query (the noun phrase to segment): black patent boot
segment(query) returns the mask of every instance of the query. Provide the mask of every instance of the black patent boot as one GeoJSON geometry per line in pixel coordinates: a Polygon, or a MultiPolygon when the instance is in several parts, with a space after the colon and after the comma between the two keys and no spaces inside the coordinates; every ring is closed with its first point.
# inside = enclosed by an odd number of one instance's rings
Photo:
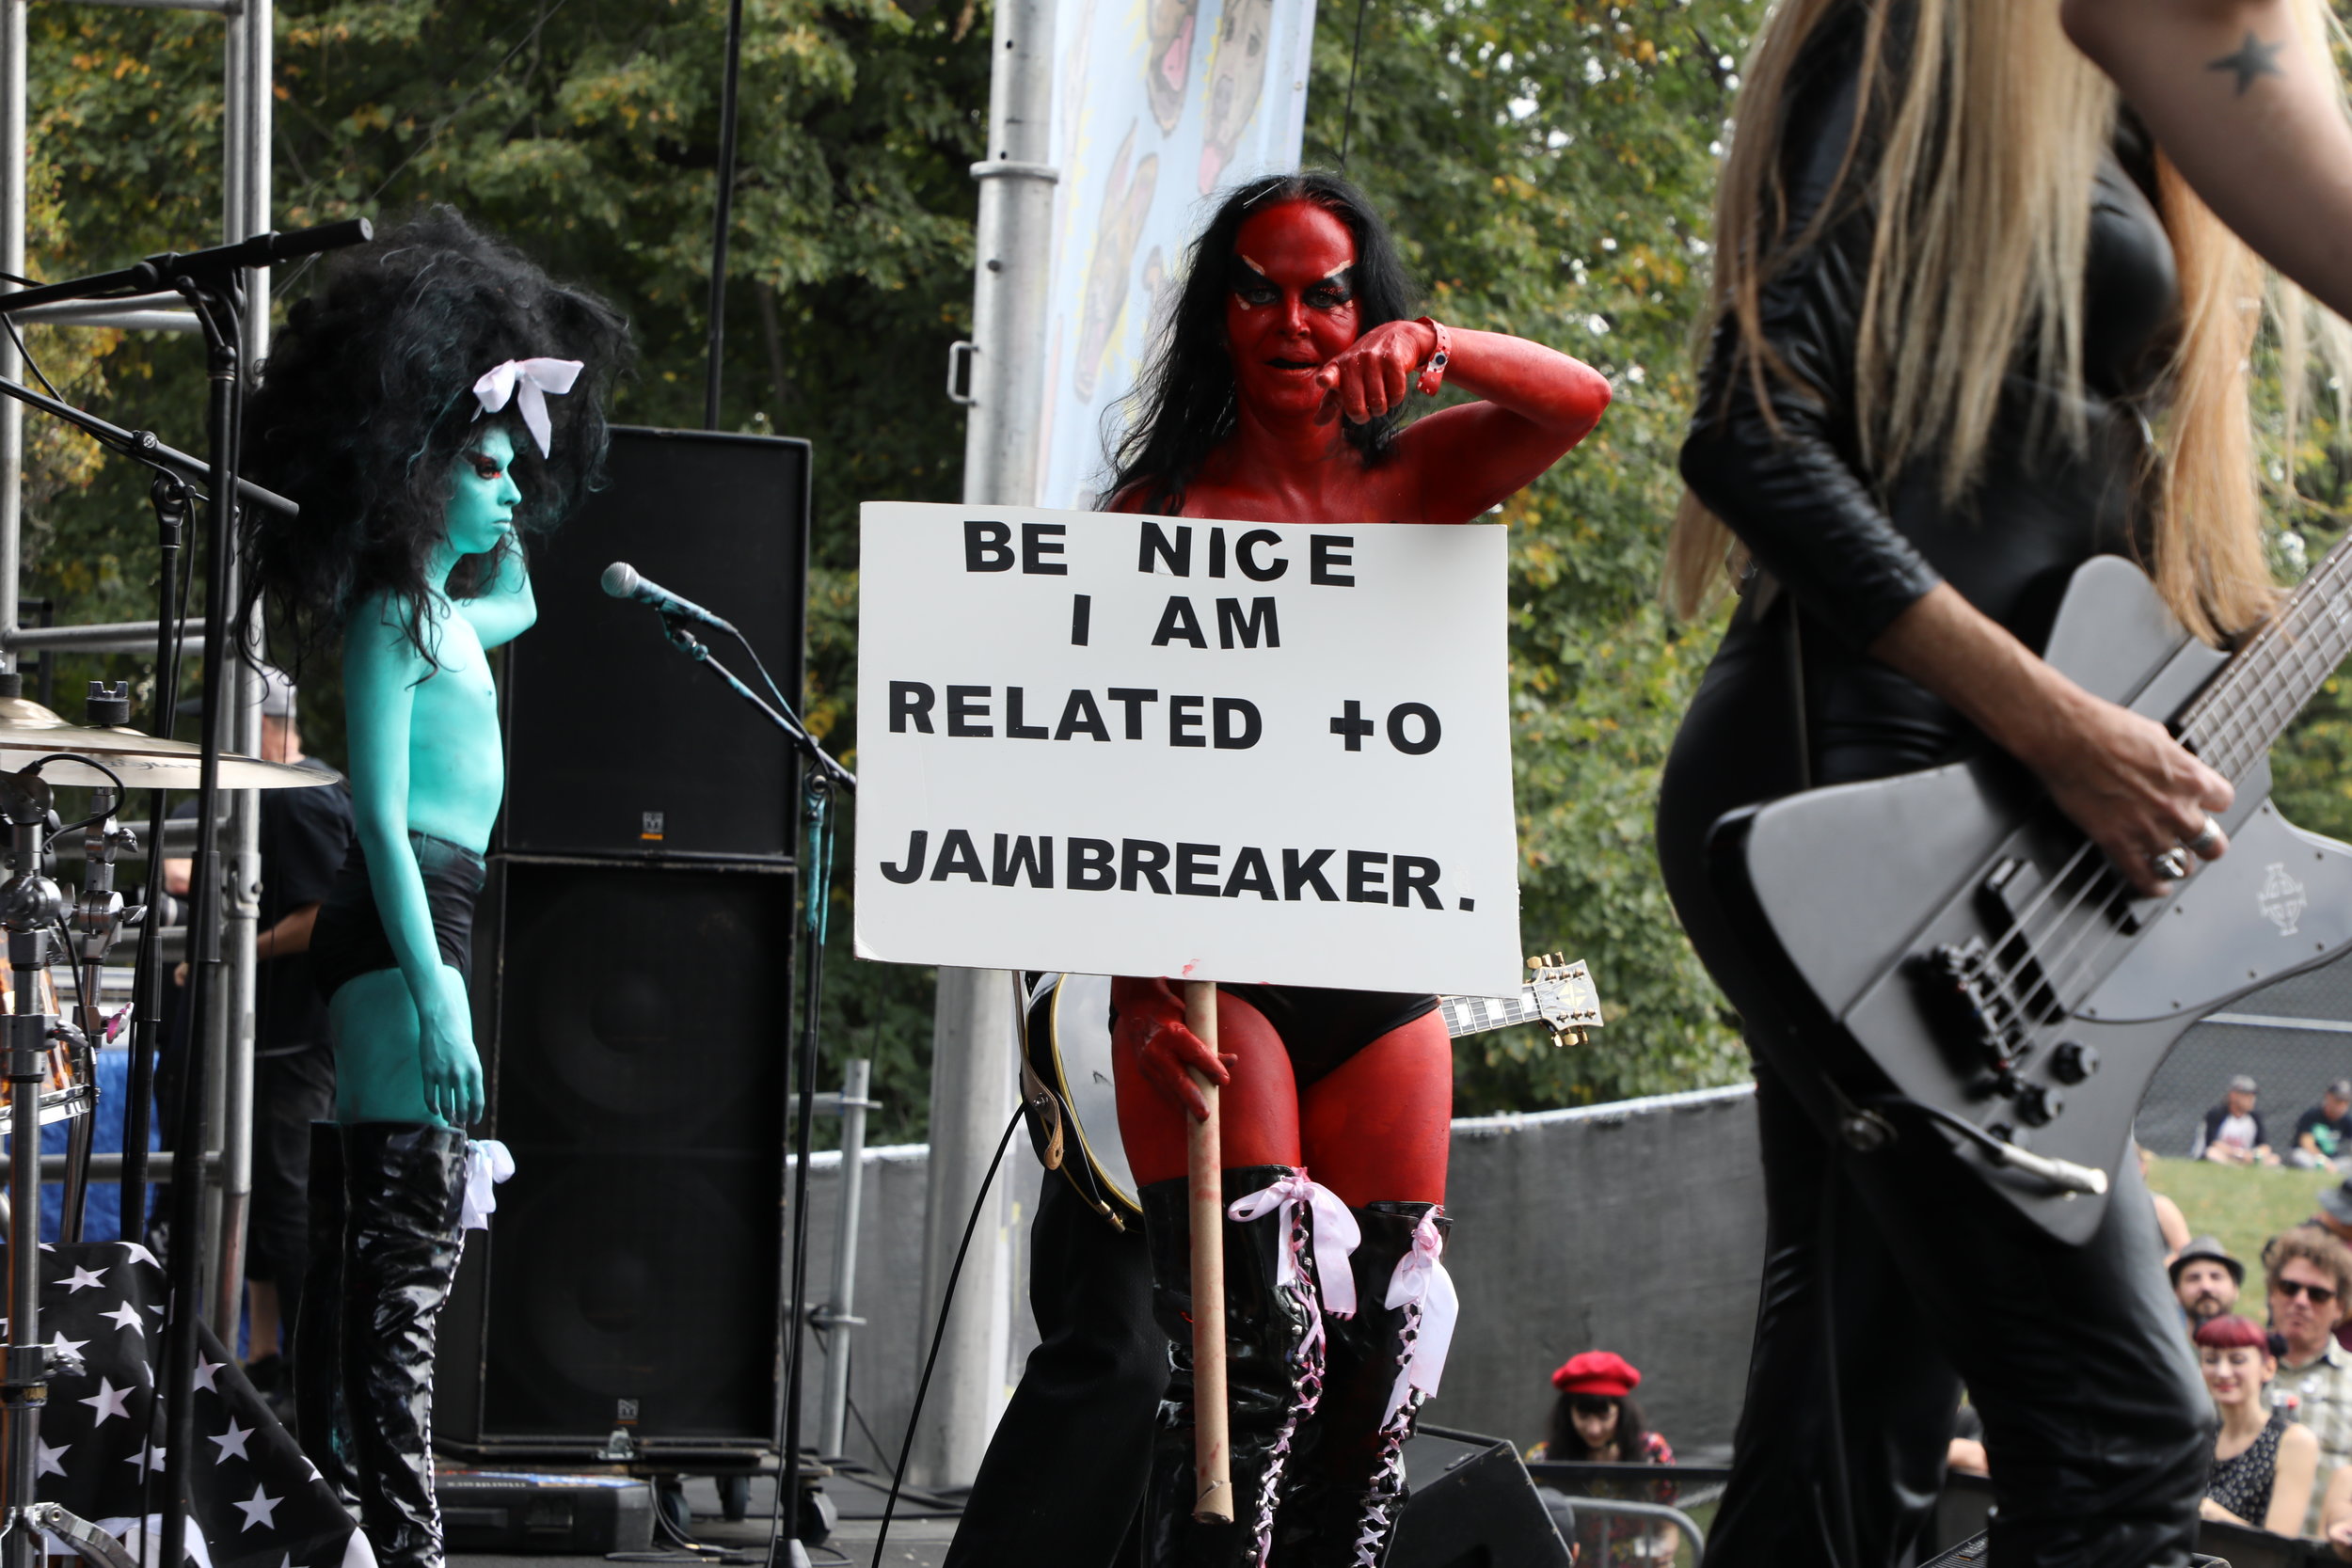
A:
{"type": "Polygon", "coordinates": [[[431,1424],[435,1343],[438,1315],[450,1292],[460,1252],[460,1217],[468,1141],[461,1131],[421,1123],[362,1122],[343,1128],[348,1211],[345,1227],[342,1338],[345,1396],[354,1434],[362,1522],[381,1568],[443,1568],[441,1521],[434,1495],[431,1424]]]}
{"type": "MultiPolygon", "coordinates": [[[[1422,1394],[1408,1386],[1401,1402],[1394,1396],[1421,1331],[1422,1305],[1414,1300],[1393,1308],[1385,1306],[1400,1261],[1414,1250],[1415,1232],[1438,1206],[1423,1202],[1377,1202],[1352,1210],[1362,1238],[1351,1259],[1359,1307],[1353,1318],[1327,1317],[1327,1368],[1322,1402],[1311,1419],[1301,1426],[1281,1505],[1270,1562],[1274,1568],[1381,1568],[1407,1497],[1402,1450],[1413,1431],[1422,1394]]],[[[1433,1222],[1442,1234],[1451,1223],[1438,1215],[1433,1222]]]]}
{"type": "Polygon", "coordinates": [[[343,1507],[358,1517],[357,1450],[344,1395],[342,1347],[342,1267],[346,1206],[342,1129],[331,1121],[311,1123],[308,1196],[309,1253],[300,1299],[310,1307],[295,1316],[291,1336],[296,1434],[302,1449],[343,1507]]]}
{"type": "MultiPolygon", "coordinates": [[[[1144,1515],[1146,1558],[1153,1568],[1253,1568],[1263,1560],[1273,1526],[1282,1473],[1296,1423],[1315,1407],[1323,1374],[1322,1316],[1316,1297],[1311,1220],[1307,1205],[1279,1206],[1248,1222],[1223,1221],[1231,1470],[1236,1517],[1230,1525],[1196,1522],[1195,1435],[1190,1276],[1190,1227],[1184,1180],[1153,1183],[1140,1191],[1152,1274],[1154,1318],[1170,1340],[1171,1384],[1159,1414],[1144,1515]],[[1291,1260],[1293,1278],[1282,1281],[1284,1256],[1291,1260]]],[[[1222,1172],[1225,1208],[1293,1173],[1288,1166],[1253,1166],[1222,1172]]]]}

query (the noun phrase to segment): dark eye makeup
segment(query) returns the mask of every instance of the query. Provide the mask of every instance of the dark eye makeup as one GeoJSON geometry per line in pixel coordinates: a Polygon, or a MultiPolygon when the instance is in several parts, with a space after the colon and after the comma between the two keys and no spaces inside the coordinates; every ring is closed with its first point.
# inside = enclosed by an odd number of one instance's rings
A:
{"type": "Polygon", "coordinates": [[[473,451],[463,454],[471,465],[478,479],[485,482],[495,481],[504,473],[504,465],[499,460],[485,453],[473,451]]]}

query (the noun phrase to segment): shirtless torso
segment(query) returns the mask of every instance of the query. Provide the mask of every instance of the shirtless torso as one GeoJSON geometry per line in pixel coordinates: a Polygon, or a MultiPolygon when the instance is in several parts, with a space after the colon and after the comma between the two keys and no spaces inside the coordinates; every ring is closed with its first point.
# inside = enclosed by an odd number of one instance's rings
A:
{"type": "MultiPolygon", "coordinates": [[[[1240,226],[1224,326],[1236,393],[1235,428],[1184,484],[1181,515],[1325,524],[1470,522],[1542,474],[1596,426],[1611,396],[1605,378],[1568,356],[1509,335],[1451,327],[1446,381],[1480,399],[1428,414],[1399,432],[1384,460],[1368,465],[1341,424],[1378,418],[1404,404],[1418,372],[1438,351],[1435,327],[1418,321],[1389,321],[1362,330],[1352,276],[1358,258],[1354,235],[1330,211],[1303,200],[1270,206],[1240,226]]],[[[1166,979],[1124,978],[1115,982],[1122,1134],[1138,1182],[1172,1179],[1184,1171],[1184,1108],[1200,1116],[1204,1104],[1184,1075],[1196,1068],[1220,1083],[1223,1150],[1228,1166],[1303,1164],[1350,1204],[1400,1197],[1441,1201],[1451,1081],[1451,1045],[1438,1021],[1427,1013],[1359,1046],[1338,1069],[1302,1086],[1279,1037],[1258,1009],[1227,995],[1219,1010],[1221,1064],[1184,1027],[1182,1000],[1166,979]]],[[[1113,510],[1143,511],[1149,484],[1133,483],[1111,502],[1113,510]]]]}
{"type": "MultiPolygon", "coordinates": [[[[385,598],[360,606],[347,636],[343,672],[356,822],[378,916],[398,967],[365,973],[339,986],[328,1005],[338,1067],[339,1121],[434,1121],[460,1127],[482,1117],[485,1095],[463,972],[443,959],[413,832],[482,854],[504,795],[497,691],[485,653],[521,634],[537,618],[532,585],[518,549],[508,549],[487,593],[457,600],[437,590],[429,607],[421,654],[385,598]]],[[[521,496],[507,469],[514,453],[507,431],[494,426],[454,467],[446,532],[431,576],[438,590],[465,557],[493,551],[513,536],[513,513],[521,496]]]]}

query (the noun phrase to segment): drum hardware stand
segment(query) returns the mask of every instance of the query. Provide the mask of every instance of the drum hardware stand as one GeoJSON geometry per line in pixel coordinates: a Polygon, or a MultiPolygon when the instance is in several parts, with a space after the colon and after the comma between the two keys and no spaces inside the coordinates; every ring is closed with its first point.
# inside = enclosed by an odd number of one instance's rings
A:
{"type": "MultiPolygon", "coordinates": [[[[113,884],[118,853],[135,853],[139,843],[133,830],[118,824],[114,813],[118,802],[113,789],[94,790],[90,817],[85,824],[85,887],[70,911],[71,927],[78,941],[73,1053],[78,1084],[88,1086],[91,1114],[70,1118],[60,1239],[78,1243],[82,1238],[87,1199],[88,1162],[95,1140],[98,1090],[97,1052],[106,1033],[100,994],[104,958],[129,923],[144,924],[144,909],[128,907],[113,884]]],[[[127,680],[113,689],[92,682],[88,714],[94,725],[128,722],[131,691],[127,680]]],[[[127,1228],[123,1237],[137,1240],[127,1228]]],[[[159,803],[165,792],[154,791],[159,803]]]]}
{"type": "Polygon", "coordinates": [[[0,927],[7,931],[15,1006],[5,1019],[6,1075],[10,1089],[8,1264],[8,1340],[0,1379],[0,1568],[38,1568],[42,1530],[56,1534],[97,1568],[139,1568],[121,1544],[56,1505],[37,1503],[39,1412],[45,1403],[52,1354],[40,1336],[40,1116],[48,1044],[56,1020],[41,1012],[38,980],[49,958],[52,929],[66,918],[69,907],[62,890],[45,875],[47,835],[55,819],[38,760],[20,773],[0,775],[0,814],[8,826],[14,874],[0,888],[0,927]]]}
{"type": "MultiPolygon", "coordinates": [[[[661,618],[668,641],[690,657],[712,671],[730,689],[788,737],[803,760],[803,798],[808,810],[810,856],[801,870],[807,957],[803,999],[802,1038],[795,1070],[797,1108],[793,1136],[794,1180],[787,1208],[792,1217],[790,1273],[775,1522],[777,1530],[790,1531],[784,1540],[771,1539],[771,1560],[800,1567],[807,1561],[798,1532],[802,1485],[801,1444],[808,1234],[807,1194],[815,1107],[823,953],[830,892],[831,812],[836,788],[854,792],[857,779],[807,732],[763,667],[759,670],[775,702],[760,696],[713,656],[682,617],[664,611],[661,618]]],[[[756,667],[758,657],[737,633],[756,667]]]]}
{"type": "MultiPolygon", "coordinates": [[[[119,271],[18,291],[0,298],[0,315],[42,304],[173,290],[184,299],[205,341],[207,378],[206,578],[198,847],[191,868],[191,1016],[203,1020],[221,975],[220,755],[225,661],[241,655],[244,615],[231,626],[237,532],[234,515],[240,498],[294,513],[294,504],[237,478],[245,272],[369,241],[373,229],[364,217],[285,234],[273,232],[188,254],[162,252],[119,271]]],[[[166,1402],[166,1472],[160,1563],[178,1568],[185,1561],[189,1468],[195,1458],[193,1395],[198,1345],[202,1155],[210,1129],[203,1092],[189,1092],[176,1147],[189,1153],[197,1169],[173,1183],[174,1236],[167,1270],[172,1285],[158,1391],[166,1402]]],[[[169,468],[183,483],[194,461],[166,451],[150,434],[144,440],[13,384],[0,383],[0,391],[68,419],[143,462],[169,468]]],[[[39,1203],[38,1100],[12,1108],[18,1131],[12,1155],[13,1182],[22,1205],[39,1203]]],[[[5,1451],[13,1506],[29,1503],[36,1453],[26,1419],[10,1419],[5,1451]]],[[[39,1405],[21,1391],[34,1387],[41,1352],[10,1345],[6,1384],[0,1384],[0,1414],[39,1405]]],[[[9,929],[12,958],[18,942],[16,907],[30,894],[8,895],[28,877],[49,888],[51,921],[63,915],[61,896],[20,852],[18,878],[0,891],[0,927],[9,929]]],[[[11,1284],[21,1323],[38,1299],[37,1265],[26,1266],[24,1249],[11,1248],[11,1284]]],[[[13,1529],[0,1544],[0,1568],[32,1568],[32,1537],[13,1529]]],[[[203,1083],[208,1043],[201,1028],[192,1032],[185,1068],[191,1086],[203,1083]]],[[[38,1067],[38,1042],[20,1031],[9,1036],[10,1077],[29,1059],[38,1067]]],[[[21,852],[40,827],[24,828],[8,812],[21,852]]],[[[11,1221],[20,1232],[28,1217],[19,1212],[11,1221]]],[[[19,1006],[39,1004],[21,989],[19,1006]]],[[[0,810],[15,804],[0,789],[0,810]]],[[[40,821],[48,819],[43,784],[40,821]]]]}
{"type": "MultiPolygon", "coordinates": [[[[119,1201],[122,1235],[136,1240],[146,1235],[148,1171],[156,1059],[163,1009],[160,915],[142,920],[134,972],[133,1016],[119,1201]]],[[[172,738],[180,672],[182,544],[193,511],[194,493],[184,478],[159,468],[149,487],[157,528],[158,590],[155,691],[150,732],[161,740],[172,738]]],[[[150,847],[145,894],[150,911],[164,908],[162,864],[167,809],[163,792],[151,795],[150,847]]]]}

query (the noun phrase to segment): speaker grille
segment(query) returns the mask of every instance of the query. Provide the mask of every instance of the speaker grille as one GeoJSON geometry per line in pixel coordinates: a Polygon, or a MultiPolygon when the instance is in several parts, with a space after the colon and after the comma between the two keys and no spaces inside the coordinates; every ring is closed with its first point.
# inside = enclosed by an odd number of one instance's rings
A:
{"type": "Polygon", "coordinates": [[[632,1418],[637,1440],[772,1443],[781,1305],[781,1232],[794,878],[778,872],[501,861],[497,863],[499,950],[493,1057],[495,1130],[517,1158],[494,1218],[482,1345],[481,1437],[486,1441],[568,1439],[593,1443],[632,1418]]]}
{"type": "MultiPolygon", "coordinates": [[[[599,578],[612,561],[629,561],[644,576],[730,620],[745,633],[792,702],[801,699],[810,452],[803,440],[616,426],[608,461],[609,483],[533,553],[532,578],[540,619],[507,653],[509,794],[500,837],[505,850],[538,854],[789,861],[798,809],[795,769],[787,739],[713,677],[665,642],[660,617],[648,608],[604,594],[599,578]]],[[[709,637],[710,651],[756,689],[755,673],[725,637],[709,637]]]]}

